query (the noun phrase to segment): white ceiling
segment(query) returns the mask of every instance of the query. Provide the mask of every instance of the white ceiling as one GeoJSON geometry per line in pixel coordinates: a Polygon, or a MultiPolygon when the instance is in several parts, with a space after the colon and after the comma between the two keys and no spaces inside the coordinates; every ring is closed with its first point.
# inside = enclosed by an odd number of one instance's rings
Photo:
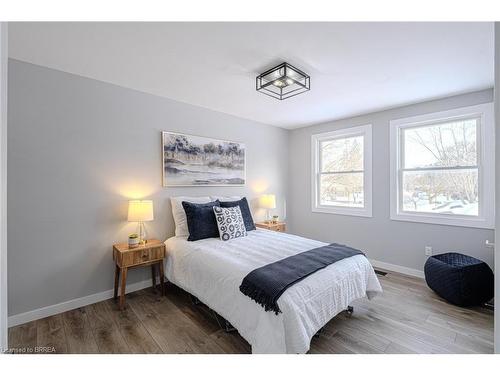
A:
{"type": "Polygon", "coordinates": [[[286,128],[292,128],[435,98],[492,87],[494,80],[493,23],[9,23],[9,55],[13,58],[108,82],[265,123],[286,128]],[[255,91],[255,75],[285,60],[311,75],[311,91],[283,101],[276,100],[255,91]]]}

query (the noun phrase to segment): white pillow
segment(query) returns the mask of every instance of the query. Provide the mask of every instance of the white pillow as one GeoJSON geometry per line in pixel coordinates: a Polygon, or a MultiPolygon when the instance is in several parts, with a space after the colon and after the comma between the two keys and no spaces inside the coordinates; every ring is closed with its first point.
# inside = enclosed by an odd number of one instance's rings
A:
{"type": "Polygon", "coordinates": [[[224,202],[241,200],[243,198],[240,196],[211,196],[211,201],[220,200],[218,201],[224,202]]]}
{"type": "Polygon", "coordinates": [[[207,203],[212,201],[210,197],[206,196],[202,197],[196,197],[181,196],[177,197],[171,197],[172,214],[174,219],[175,227],[175,236],[188,236],[189,234],[187,223],[187,219],[182,203],[184,201],[194,203],[207,203]]]}

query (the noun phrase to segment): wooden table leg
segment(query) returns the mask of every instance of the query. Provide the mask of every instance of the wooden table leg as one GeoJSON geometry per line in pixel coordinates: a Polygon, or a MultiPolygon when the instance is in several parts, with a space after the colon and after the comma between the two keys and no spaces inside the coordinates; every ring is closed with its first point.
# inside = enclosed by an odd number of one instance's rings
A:
{"type": "Polygon", "coordinates": [[[118,288],[119,282],[120,270],[118,266],[118,265],[115,266],[114,285],[114,298],[116,301],[118,294],[118,288]]]}
{"type": "Polygon", "coordinates": [[[151,267],[152,277],[152,281],[153,291],[157,292],[156,291],[156,264],[152,264],[151,267]]]}
{"type": "Polygon", "coordinates": [[[126,286],[127,272],[127,268],[125,267],[123,268],[121,268],[121,290],[119,304],[120,309],[123,310],[125,303],[125,292],[126,286]]]}
{"type": "Polygon", "coordinates": [[[165,290],[164,273],[164,267],[163,260],[159,262],[160,280],[161,292],[163,297],[165,294],[165,290]]]}

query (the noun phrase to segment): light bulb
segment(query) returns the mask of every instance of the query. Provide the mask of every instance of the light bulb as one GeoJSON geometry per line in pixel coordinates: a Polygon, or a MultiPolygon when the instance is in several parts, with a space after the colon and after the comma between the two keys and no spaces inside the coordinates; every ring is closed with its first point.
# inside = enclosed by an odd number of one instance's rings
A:
{"type": "Polygon", "coordinates": [[[277,87],[281,87],[285,85],[286,84],[282,81],[280,80],[276,80],[273,82],[273,86],[274,85],[277,87]]]}
{"type": "Polygon", "coordinates": [[[286,82],[288,85],[292,85],[294,82],[292,79],[288,78],[287,77],[286,82]]]}

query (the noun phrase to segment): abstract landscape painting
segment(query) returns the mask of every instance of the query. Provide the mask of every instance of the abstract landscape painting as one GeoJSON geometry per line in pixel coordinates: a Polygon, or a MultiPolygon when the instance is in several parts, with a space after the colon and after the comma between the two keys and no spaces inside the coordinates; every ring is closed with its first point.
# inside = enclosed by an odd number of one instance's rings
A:
{"type": "Polygon", "coordinates": [[[245,145],[241,143],[220,140],[204,137],[167,132],[162,132],[163,158],[163,186],[226,185],[245,185],[245,145]]]}

